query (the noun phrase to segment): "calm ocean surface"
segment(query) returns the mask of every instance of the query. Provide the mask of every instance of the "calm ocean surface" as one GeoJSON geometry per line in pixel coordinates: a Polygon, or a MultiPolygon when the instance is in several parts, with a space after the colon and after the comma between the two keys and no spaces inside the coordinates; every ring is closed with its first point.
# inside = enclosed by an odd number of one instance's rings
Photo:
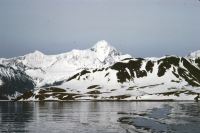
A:
{"type": "Polygon", "coordinates": [[[0,132],[20,132],[53,133],[120,133],[154,132],[156,133],[165,132],[174,133],[172,132],[185,133],[200,133],[200,103],[190,102],[0,102],[0,132]]]}

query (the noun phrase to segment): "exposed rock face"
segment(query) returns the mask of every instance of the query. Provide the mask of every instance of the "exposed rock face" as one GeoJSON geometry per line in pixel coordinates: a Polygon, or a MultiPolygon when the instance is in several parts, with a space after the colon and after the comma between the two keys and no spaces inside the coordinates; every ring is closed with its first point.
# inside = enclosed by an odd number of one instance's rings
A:
{"type": "Polygon", "coordinates": [[[8,99],[7,95],[8,96],[13,96],[17,93],[23,93],[29,90],[33,90],[34,88],[34,83],[30,77],[23,72],[19,70],[16,70],[10,67],[5,67],[7,66],[0,65],[0,82],[1,80],[0,89],[0,99],[8,99]]]}

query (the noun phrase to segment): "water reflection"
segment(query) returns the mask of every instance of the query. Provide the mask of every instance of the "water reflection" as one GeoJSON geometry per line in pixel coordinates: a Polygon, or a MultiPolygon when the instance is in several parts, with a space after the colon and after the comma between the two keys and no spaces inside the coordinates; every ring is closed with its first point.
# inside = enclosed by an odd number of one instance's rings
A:
{"type": "Polygon", "coordinates": [[[178,102],[0,102],[0,132],[47,132],[52,133],[56,132],[79,133],[77,132],[86,133],[118,133],[137,132],[143,130],[150,132],[158,132],[162,131],[169,132],[187,132],[192,130],[194,132],[200,129],[197,125],[200,124],[200,103],[178,102]],[[124,123],[119,121],[120,118],[125,118],[124,123]],[[119,112],[126,112],[120,114],[119,112]]]}
{"type": "Polygon", "coordinates": [[[1,127],[0,131],[5,132],[25,132],[28,130],[26,129],[27,125],[26,124],[32,121],[33,121],[33,107],[34,109],[33,103],[23,103],[5,102],[1,102],[0,105],[0,123],[1,127]]]}

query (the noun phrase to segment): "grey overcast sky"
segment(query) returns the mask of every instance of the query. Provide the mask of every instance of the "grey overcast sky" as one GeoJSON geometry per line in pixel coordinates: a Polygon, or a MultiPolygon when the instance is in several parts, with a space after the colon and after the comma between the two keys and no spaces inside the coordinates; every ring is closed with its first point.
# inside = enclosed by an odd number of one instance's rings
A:
{"type": "Polygon", "coordinates": [[[83,49],[88,48],[100,40],[106,40],[123,53],[128,53],[136,57],[159,56],[174,54],[183,56],[192,51],[200,49],[200,0],[0,0],[0,57],[10,57],[22,55],[37,50],[41,51],[46,54],[56,54],[68,51],[72,49],[83,49]]]}

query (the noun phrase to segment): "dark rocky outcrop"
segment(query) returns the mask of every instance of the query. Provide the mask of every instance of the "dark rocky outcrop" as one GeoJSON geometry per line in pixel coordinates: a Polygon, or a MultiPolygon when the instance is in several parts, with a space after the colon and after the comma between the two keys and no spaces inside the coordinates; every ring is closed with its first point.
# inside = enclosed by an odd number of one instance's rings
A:
{"type": "Polygon", "coordinates": [[[0,87],[0,99],[5,99],[6,96],[11,96],[17,92],[22,93],[26,92],[27,91],[33,90],[35,85],[31,78],[22,71],[13,69],[12,67],[8,67],[6,66],[0,65],[0,78],[3,83],[0,87]]]}

